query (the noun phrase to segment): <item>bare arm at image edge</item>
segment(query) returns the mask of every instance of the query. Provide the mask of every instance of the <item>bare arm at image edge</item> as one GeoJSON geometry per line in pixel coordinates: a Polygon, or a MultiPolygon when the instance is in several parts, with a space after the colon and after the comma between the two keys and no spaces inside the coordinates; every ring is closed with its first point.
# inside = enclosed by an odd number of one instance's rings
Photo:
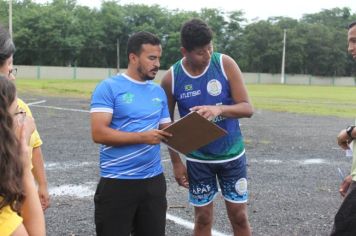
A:
{"type": "Polygon", "coordinates": [[[43,210],[46,210],[50,205],[50,199],[48,191],[48,186],[47,181],[44,164],[43,156],[42,151],[40,146],[38,147],[34,147],[32,151],[32,163],[33,167],[32,172],[38,185],[38,194],[40,199],[41,205],[43,210]]]}
{"type": "MultiPolygon", "coordinates": [[[[179,154],[173,150],[169,148],[168,149],[171,160],[173,168],[174,176],[176,180],[179,185],[184,187],[187,188],[189,187],[189,182],[186,167],[181,159],[179,154]]],[[[161,86],[165,91],[167,98],[168,106],[172,122],[174,122],[174,113],[176,102],[173,96],[172,89],[172,80],[171,69],[166,72],[161,81],[161,86]]]]}

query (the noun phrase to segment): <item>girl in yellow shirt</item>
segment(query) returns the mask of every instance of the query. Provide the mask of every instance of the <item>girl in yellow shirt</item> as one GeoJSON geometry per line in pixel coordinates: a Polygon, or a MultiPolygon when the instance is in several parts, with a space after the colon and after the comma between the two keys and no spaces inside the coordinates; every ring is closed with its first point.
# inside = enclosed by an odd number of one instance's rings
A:
{"type": "Polygon", "coordinates": [[[26,113],[20,111],[17,102],[15,85],[10,81],[0,77],[0,138],[0,176],[0,235],[5,236],[20,236],[32,235],[41,236],[45,235],[45,226],[44,217],[31,169],[31,163],[28,157],[29,151],[28,145],[30,140],[31,135],[35,128],[34,120],[30,117],[26,117],[26,113]]]}

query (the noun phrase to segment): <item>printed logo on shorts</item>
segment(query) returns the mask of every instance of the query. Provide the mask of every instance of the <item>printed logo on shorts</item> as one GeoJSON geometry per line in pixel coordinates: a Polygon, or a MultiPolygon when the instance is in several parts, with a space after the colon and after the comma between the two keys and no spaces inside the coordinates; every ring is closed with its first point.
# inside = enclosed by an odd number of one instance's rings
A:
{"type": "Polygon", "coordinates": [[[240,179],[236,182],[235,187],[236,192],[240,195],[244,195],[247,191],[247,182],[246,178],[242,178],[240,179]]]}
{"type": "Polygon", "coordinates": [[[206,194],[210,192],[212,188],[210,185],[206,185],[204,186],[194,186],[192,190],[193,194],[197,195],[206,194]]]}
{"type": "Polygon", "coordinates": [[[134,94],[130,93],[125,93],[123,96],[123,101],[128,104],[132,103],[134,98],[134,94]]]}
{"type": "Polygon", "coordinates": [[[217,79],[213,79],[209,81],[207,85],[207,90],[209,94],[213,96],[217,96],[221,94],[222,89],[222,85],[221,85],[220,81],[216,80],[217,79]]]}

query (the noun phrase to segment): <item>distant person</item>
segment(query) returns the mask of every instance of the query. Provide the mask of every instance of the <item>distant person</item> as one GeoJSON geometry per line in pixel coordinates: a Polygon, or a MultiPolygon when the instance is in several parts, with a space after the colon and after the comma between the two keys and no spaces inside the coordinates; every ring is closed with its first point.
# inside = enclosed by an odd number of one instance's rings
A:
{"type": "Polygon", "coordinates": [[[175,177],[179,185],[189,188],[189,201],[195,208],[195,220],[194,235],[211,236],[213,220],[213,201],[218,191],[218,182],[224,197],[228,215],[234,234],[239,236],[252,235],[248,219],[246,202],[248,197],[245,149],[239,123],[238,118],[251,117],[253,113],[247,91],[243,82],[242,74],[236,62],[230,57],[213,51],[213,33],[206,23],[198,19],[192,19],[184,24],[181,29],[181,51],[183,58],[174,64],[164,76],[161,84],[166,93],[171,117],[173,120],[176,103],[181,117],[185,116],[191,111],[195,111],[207,119],[211,120],[216,124],[228,131],[228,135],[186,155],[186,168],[177,153],[172,150],[170,152],[175,177]]]}
{"type": "Polygon", "coordinates": [[[7,79],[0,76],[0,135],[1,139],[0,150],[0,236],[24,236],[28,235],[33,236],[41,236],[45,235],[45,226],[44,217],[31,170],[28,145],[31,135],[35,128],[33,117],[26,117],[26,113],[22,112],[19,108],[17,102],[15,85],[7,79]]]}
{"type": "MultiPolygon", "coordinates": [[[[30,157],[32,157],[32,165],[33,167],[32,172],[35,178],[38,185],[38,192],[43,210],[47,209],[50,204],[47,182],[45,171],[42,151],[41,149],[42,141],[36,129],[31,137],[30,148],[30,157]]],[[[0,25],[0,74],[12,80],[15,79],[14,75],[13,60],[13,56],[15,52],[15,46],[12,40],[8,31],[4,27],[0,25]]],[[[18,98],[18,104],[20,108],[26,112],[27,116],[32,116],[31,111],[26,103],[18,98]]]]}
{"type": "MultiPolygon", "coordinates": [[[[340,193],[344,198],[343,202],[338,211],[335,217],[334,222],[334,226],[331,234],[332,236],[345,235],[356,235],[356,140],[356,128],[354,125],[350,125],[345,129],[341,130],[337,137],[337,141],[340,147],[345,150],[350,149],[351,142],[353,141],[353,161],[351,170],[351,174],[347,176],[341,184],[339,190],[340,193]]],[[[349,25],[348,30],[348,51],[356,61],[356,21],[349,25]]]]}
{"type": "Polygon", "coordinates": [[[134,34],[129,38],[127,46],[128,68],[126,73],[112,77],[101,82],[93,92],[91,104],[91,121],[92,137],[95,142],[101,144],[100,153],[100,173],[101,177],[94,197],[95,207],[95,219],[97,236],[129,236],[132,230],[135,236],[165,236],[166,211],[167,207],[166,194],[166,184],[161,163],[160,148],[160,142],[171,136],[169,133],[159,130],[169,125],[171,121],[169,114],[165,93],[160,86],[152,82],[159,69],[162,50],[160,40],[154,35],[148,32],[139,32],[134,34]]]}

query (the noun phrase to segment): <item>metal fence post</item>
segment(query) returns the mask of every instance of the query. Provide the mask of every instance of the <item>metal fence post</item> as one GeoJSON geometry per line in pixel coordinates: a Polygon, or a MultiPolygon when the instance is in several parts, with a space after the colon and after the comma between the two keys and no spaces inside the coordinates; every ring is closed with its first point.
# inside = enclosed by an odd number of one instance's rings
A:
{"type": "Polygon", "coordinates": [[[77,68],[75,65],[73,68],[73,79],[77,79],[77,68]]]}
{"type": "Polygon", "coordinates": [[[39,65],[37,65],[37,73],[36,78],[39,79],[40,79],[41,75],[40,76],[41,72],[41,69],[39,65]]]}

